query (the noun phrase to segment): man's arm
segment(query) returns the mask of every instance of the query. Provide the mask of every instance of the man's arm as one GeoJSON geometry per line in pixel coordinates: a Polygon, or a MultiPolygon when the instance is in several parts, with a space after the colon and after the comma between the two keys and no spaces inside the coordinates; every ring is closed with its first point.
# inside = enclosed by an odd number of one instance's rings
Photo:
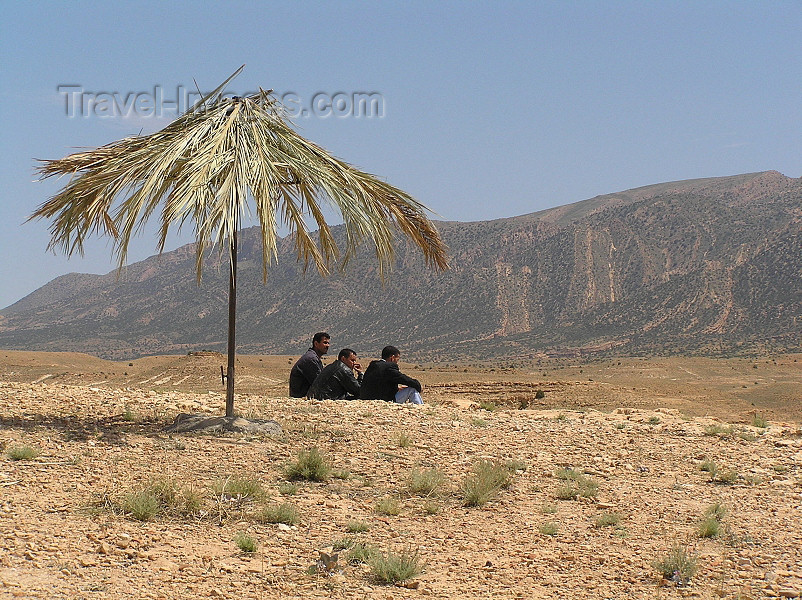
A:
{"type": "Polygon", "coordinates": [[[390,363],[388,370],[388,375],[392,383],[408,386],[413,388],[422,393],[422,385],[418,380],[410,377],[400,372],[400,368],[396,364],[390,363]]]}
{"type": "Polygon", "coordinates": [[[352,373],[346,366],[337,371],[335,377],[345,390],[352,395],[358,397],[360,390],[360,381],[354,377],[352,373]]]}

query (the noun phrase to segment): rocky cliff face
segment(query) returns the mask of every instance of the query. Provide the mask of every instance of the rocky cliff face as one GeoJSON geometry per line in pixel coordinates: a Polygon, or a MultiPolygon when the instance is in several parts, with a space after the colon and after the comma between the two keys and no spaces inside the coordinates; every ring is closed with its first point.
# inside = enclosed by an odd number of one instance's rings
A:
{"type": "MultiPolygon", "coordinates": [[[[369,250],[361,253],[344,272],[323,278],[297,264],[290,239],[282,240],[278,264],[271,267],[266,285],[261,282],[261,251],[253,231],[243,232],[239,265],[238,350],[247,353],[298,353],[316,330],[330,330],[336,347],[346,344],[371,354],[390,342],[421,358],[460,355],[491,356],[584,352],[651,353],[705,352],[722,353],[799,349],[802,314],[802,180],[787,178],[776,171],[738,176],[661,184],[604,196],[545,211],[502,220],[468,223],[444,222],[438,226],[451,251],[451,269],[443,274],[428,271],[416,250],[400,241],[394,270],[382,286],[369,250]]],[[[227,313],[227,266],[211,256],[200,287],[195,282],[194,249],[190,246],[128,266],[122,276],[71,275],[59,278],[0,313],[0,346],[11,349],[78,350],[114,358],[202,349],[224,350],[227,313]]]]}

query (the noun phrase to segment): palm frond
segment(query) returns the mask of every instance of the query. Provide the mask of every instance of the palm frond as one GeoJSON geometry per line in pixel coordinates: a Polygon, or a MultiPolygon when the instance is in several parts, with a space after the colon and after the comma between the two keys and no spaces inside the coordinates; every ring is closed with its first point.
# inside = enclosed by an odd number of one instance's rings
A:
{"type": "Polygon", "coordinates": [[[200,279],[203,253],[211,247],[230,248],[240,224],[247,217],[251,198],[261,232],[264,278],[270,261],[277,257],[277,233],[281,222],[291,230],[299,259],[325,273],[332,260],[341,260],[344,266],[362,242],[372,240],[381,273],[394,257],[394,230],[408,236],[421,250],[428,264],[438,269],[447,269],[447,250],[435,226],[426,216],[426,207],[401,190],[328,154],[325,150],[300,136],[286,121],[282,105],[265,91],[243,98],[223,98],[220,91],[242,68],[164,129],[150,135],[129,137],[96,149],[73,154],[61,159],[43,161],[38,170],[42,178],[67,175],[71,178],[61,191],[38,207],[30,219],[51,219],[49,249],[82,253],[85,240],[92,235],[110,235],[120,267],[125,263],[130,241],[156,212],[161,213],[157,248],[161,253],[170,231],[192,222],[197,244],[197,270],[200,279]],[[346,232],[345,252],[340,250],[324,217],[325,202],[341,212],[346,232]],[[318,228],[315,236],[308,229],[310,220],[318,228]]]}

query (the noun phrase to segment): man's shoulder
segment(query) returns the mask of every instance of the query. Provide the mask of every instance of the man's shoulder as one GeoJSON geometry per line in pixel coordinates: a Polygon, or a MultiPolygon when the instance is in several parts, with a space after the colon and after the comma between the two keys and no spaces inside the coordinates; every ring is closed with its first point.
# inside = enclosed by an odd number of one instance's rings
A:
{"type": "Polygon", "coordinates": [[[319,356],[314,350],[311,348],[301,356],[298,361],[300,363],[306,363],[310,362],[320,364],[322,364],[321,358],[319,356]]]}
{"type": "Polygon", "coordinates": [[[340,361],[336,361],[326,366],[325,366],[322,371],[323,372],[330,373],[330,372],[338,370],[338,367],[337,362],[341,362],[340,361]]]}
{"type": "Polygon", "coordinates": [[[398,367],[395,363],[379,359],[378,360],[374,360],[369,363],[368,369],[377,370],[382,371],[388,369],[398,369],[398,367]]]}

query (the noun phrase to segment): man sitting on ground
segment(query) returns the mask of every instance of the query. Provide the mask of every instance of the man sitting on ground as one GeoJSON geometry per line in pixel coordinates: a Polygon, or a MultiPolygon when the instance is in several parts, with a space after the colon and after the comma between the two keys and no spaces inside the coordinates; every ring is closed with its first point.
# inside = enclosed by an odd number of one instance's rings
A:
{"type": "Polygon", "coordinates": [[[417,380],[401,373],[398,364],[401,354],[397,347],[387,345],[382,351],[382,360],[372,360],[364,374],[360,392],[360,399],[379,399],[391,402],[401,403],[408,402],[415,404],[423,404],[420,393],[422,389],[421,383],[417,380]],[[406,386],[399,389],[399,385],[406,386]]]}
{"type": "Polygon", "coordinates": [[[352,400],[358,398],[360,393],[360,387],[363,377],[356,353],[351,348],[345,348],[340,351],[337,360],[324,368],[316,378],[307,393],[308,397],[320,400],[327,399],[341,399],[352,400]],[[355,378],[354,370],[357,374],[355,378]]]}
{"type": "Polygon", "coordinates": [[[291,370],[289,380],[289,396],[296,398],[301,398],[306,397],[309,388],[317,376],[323,369],[321,357],[327,353],[330,345],[331,336],[325,332],[318,332],[313,337],[312,346],[299,359],[294,365],[291,370]]]}

